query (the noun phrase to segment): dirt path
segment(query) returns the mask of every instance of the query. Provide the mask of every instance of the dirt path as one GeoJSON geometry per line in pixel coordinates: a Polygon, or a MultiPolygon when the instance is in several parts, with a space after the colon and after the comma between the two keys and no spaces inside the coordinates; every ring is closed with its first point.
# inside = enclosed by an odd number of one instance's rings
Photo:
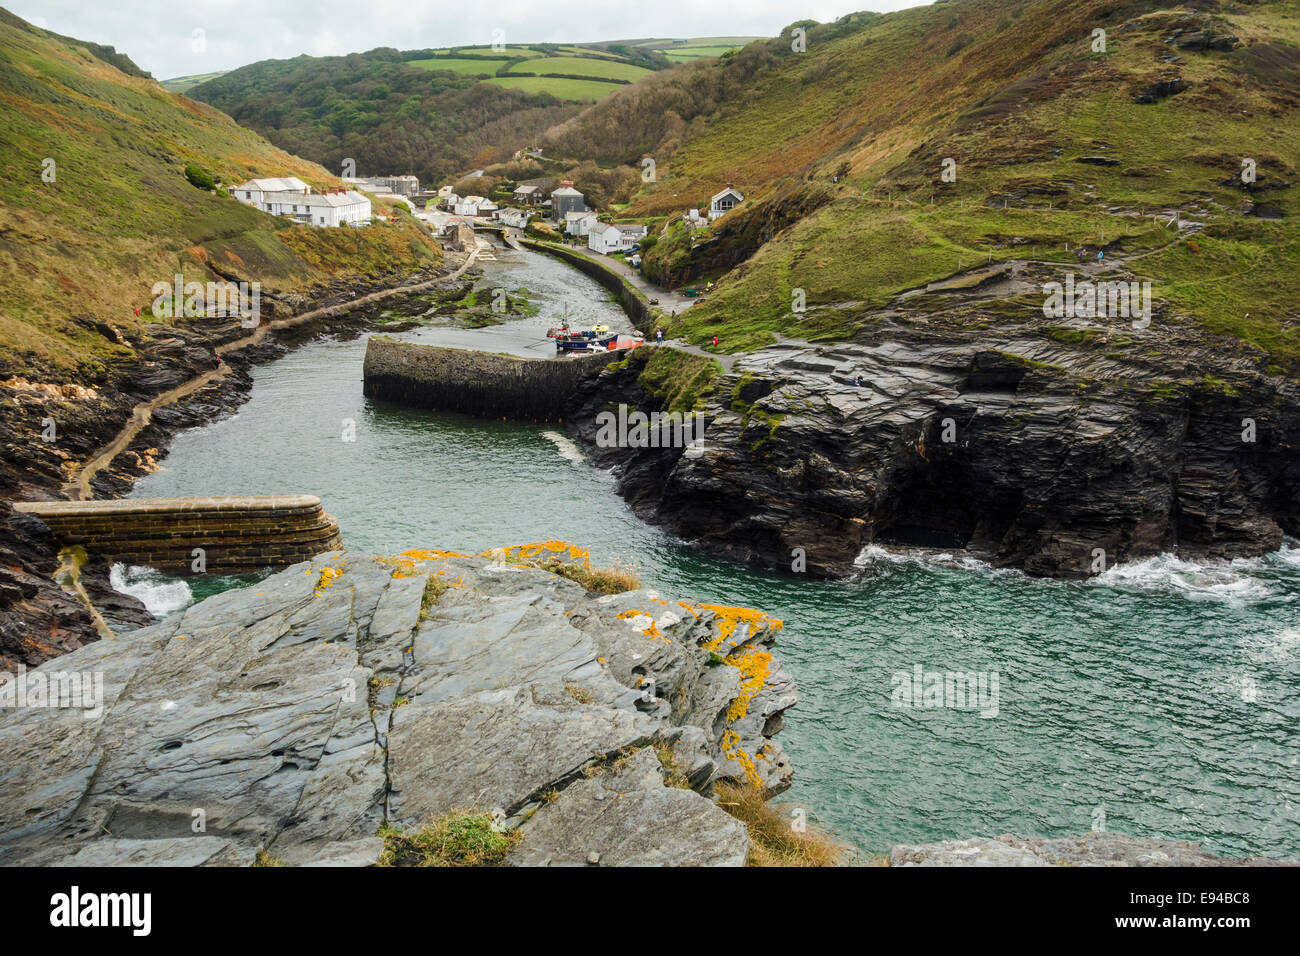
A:
{"type": "MultiPolygon", "coordinates": [[[[94,477],[114,460],[150,422],[154,411],[177,401],[228,375],[229,369],[225,364],[194,377],[148,401],[136,404],[127,423],[112,440],[75,471],[61,489],[72,500],[85,500],[91,497],[91,483],[94,477]]],[[[225,355],[262,342],[268,332],[291,327],[314,319],[343,313],[363,304],[383,299],[394,294],[416,292],[460,278],[476,259],[479,250],[475,248],[458,268],[451,273],[426,282],[380,290],[336,305],[316,309],[294,316],[265,323],[247,336],[214,349],[217,355],[225,355]]]]}

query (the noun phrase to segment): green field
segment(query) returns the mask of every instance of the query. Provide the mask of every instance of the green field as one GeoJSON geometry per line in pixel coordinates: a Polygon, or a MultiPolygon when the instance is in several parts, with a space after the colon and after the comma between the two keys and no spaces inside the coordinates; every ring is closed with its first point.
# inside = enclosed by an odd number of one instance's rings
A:
{"type": "Polygon", "coordinates": [[[759,38],[755,37],[708,37],[691,39],[679,44],[659,42],[649,48],[663,54],[674,63],[690,62],[699,58],[720,56],[731,50],[740,48],[759,38]]]}
{"type": "Polygon", "coordinates": [[[459,74],[471,76],[482,75],[494,75],[498,69],[511,61],[510,59],[491,59],[444,57],[440,56],[426,59],[406,61],[409,65],[433,70],[449,70],[459,74]]]}
{"type": "Polygon", "coordinates": [[[494,49],[490,46],[458,48],[443,50],[436,50],[434,54],[439,55],[445,54],[453,56],[458,55],[504,56],[512,59],[543,56],[544,53],[525,46],[506,46],[501,50],[494,49]]]}
{"type": "Polygon", "coordinates": [[[575,57],[549,57],[529,60],[514,67],[514,71],[534,73],[542,75],[569,75],[586,76],[601,79],[633,81],[652,71],[631,64],[592,57],[575,57]]]}
{"type": "Polygon", "coordinates": [[[196,85],[224,75],[225,70],[216,72],[184,76],[160,81],[162,86],[171,92],[178,93],[184,93],[196,85]]]}
{"type": "Polygon", "coordinates": [[[614,84],[602,81],[539,76],[537,77],[494,77],[484,81],[504,87],[521,90],[528,93],[549,93],[557,98],[579,102],[595,102],[619,87],[614,84]]]}

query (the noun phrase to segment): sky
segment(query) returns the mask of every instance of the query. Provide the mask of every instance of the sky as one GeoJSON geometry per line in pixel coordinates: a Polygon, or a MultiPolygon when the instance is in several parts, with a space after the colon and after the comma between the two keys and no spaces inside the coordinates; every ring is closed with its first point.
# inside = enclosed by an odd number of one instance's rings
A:
{"type": "Polygon", "coordinates": [[[494,32],[507,43],[548,42],[586,42],[647,37],[774,36],[793,21],[808,19],[824,22],[861,10],[891,11],[924,4],[927,0],[580,0],[496,0],[480,5],[454,0],[156,0],[4,0],[10,11],[38,26],[74,38],[114,46],[158,79],[228,70],[262,59],[361,52],[383,46],[407,49],[493,43],[494,32]]]}

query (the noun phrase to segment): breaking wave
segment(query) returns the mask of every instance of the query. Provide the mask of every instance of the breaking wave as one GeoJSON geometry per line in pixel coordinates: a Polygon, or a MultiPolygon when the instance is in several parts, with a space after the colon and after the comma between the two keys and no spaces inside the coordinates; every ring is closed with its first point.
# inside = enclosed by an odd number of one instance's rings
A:
{"type": "Polygon", "coordinates": [[[140,601],[150,613],[159,618],[188,605],[192,599],[191,589],[184,581],[168,578],[155,569],[137,566],[128,566],[118,563],[110,568],[110,585],[117,591],[133,597],[140,601]]]}

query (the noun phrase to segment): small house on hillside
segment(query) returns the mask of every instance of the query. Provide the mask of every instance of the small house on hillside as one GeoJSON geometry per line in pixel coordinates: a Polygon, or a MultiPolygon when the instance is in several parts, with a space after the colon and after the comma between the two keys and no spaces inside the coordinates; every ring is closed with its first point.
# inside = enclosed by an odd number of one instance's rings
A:
{"type": "Polygon", "coordinates": [[[371,200],[355,190],[334,189],[326,193],[313,193],[308,185],[295,177],[250,180],[229,190],[233,197],[273,215],[290,217],[302,223],[320,227],[367,224],[372,218],[371,200]]]}
{"type": "Polygon", "coordinates": [[[513,202],[523,205],[535,205],[544,197],[544,191],[540,186],[534,185],[520,185],[513,191],[513,202]]]}
{"type": "Polygon", "coordinates": [[[270,200],[268,211],[275,215],[289,216],[301,222],[319,227],[330,227],[346,225],[360,225],[370,222],[372,215],[371,201],[358,191],[339,189],[321,194],[311,193],[303,195],[285,194],[270,200]]]}
{"type": "Polygon", "coordinates": [[[307,195],[311,193],[311,187],[296,177],[252,179],[238,186],[230,187],[230,193],[234,198],[268,212],[267,204],[273,199],[289,195],[307,195]]]}
{"type": "Polygon", "coordinates": [[[732,183],[727,183],[725,189],[712,196],[709,214],[710,221],[716,219],[728,212],[744,200],[744,196],[733,187],[732,183]]]}
{"type": "Polygon", "coordinates": [[[647,227],[640,225],[622,225],[594,222],[590,224],[588,235],[588,245],[590,249],[605,255],[633,248],[647,233],[647,227]]]}
{"type": "Polygon", "coordinates": [[[558,188],[551,192],[552,216],[557,223],[565,223],[567,214],[571,212],[587,210],[583,194],[575,188],[573,182],[568,180],[563,180],[558,188]]]}
{"type": "Polygon", "coordinates": [[[592,225],[597,224],[597,215],[594,211],[586,210],[584,211],[576,211],[567,213],[565,219],[565,231],[567,235],[575,237],[583,237],[587,236],[592,225]]]}

